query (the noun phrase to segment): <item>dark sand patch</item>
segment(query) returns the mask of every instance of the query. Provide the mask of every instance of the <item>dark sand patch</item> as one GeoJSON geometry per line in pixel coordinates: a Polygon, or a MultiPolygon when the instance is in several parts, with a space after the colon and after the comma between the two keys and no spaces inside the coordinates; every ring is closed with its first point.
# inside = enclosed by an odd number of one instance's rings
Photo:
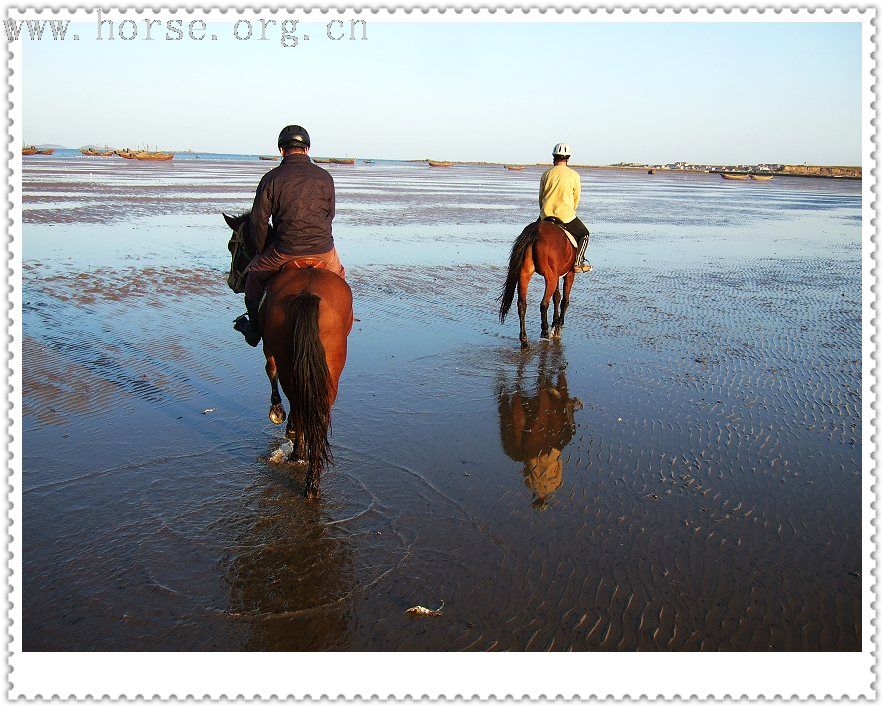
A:
{"type": "Polygon", "coordinates": [[[29,285],[38,288],[49,298],[61,302],[89,305],[98,302],[121,302],[134,299],[145,299],[153,306],[161,304],[166,298],[205,294],[219,291],[221,287],[226,288],[226,273],[204,268],[164,268],[147,266],[87,272],[56,273],[39,276],[30,281],[29,285]]]}

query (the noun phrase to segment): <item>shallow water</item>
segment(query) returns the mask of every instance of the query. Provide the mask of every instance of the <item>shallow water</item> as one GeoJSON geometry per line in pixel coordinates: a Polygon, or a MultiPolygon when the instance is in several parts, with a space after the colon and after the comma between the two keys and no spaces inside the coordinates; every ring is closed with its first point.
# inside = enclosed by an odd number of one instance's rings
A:
{"type": "Polygon", "coordinates": [[[226,287],[228,229],[219,215],[249,208],[251,190],[271,164],[199,160],[159,164],[48,158],[24,165],[24,645],[27,650],[450,649],[551,649],[858,650],[860,614],[860,196],[858,183],[803,179],[741,184],[710,176],[585,172],[583,218],[594,234],[588,257],[597,270],[577,278],[562,343],[539,341],[539,282],[533,282],[529,306],[530,352],[518,350],[516,320],[497,324],[495,301],[512,241],[533,214],[539,168],[516,173],[494,168],[384,165],[329,166],[338,186],[336,240],[353,288],[357,319],[333,417],[334,467],[323,476],[320,504],[302,500],[303,471],[278,460],[284,432],[268,422],[269,392],[261,358],[229,326],[242,304],[226,287]],[[412,617],[405,609],[444,603],[443,617],[412,617]]]}

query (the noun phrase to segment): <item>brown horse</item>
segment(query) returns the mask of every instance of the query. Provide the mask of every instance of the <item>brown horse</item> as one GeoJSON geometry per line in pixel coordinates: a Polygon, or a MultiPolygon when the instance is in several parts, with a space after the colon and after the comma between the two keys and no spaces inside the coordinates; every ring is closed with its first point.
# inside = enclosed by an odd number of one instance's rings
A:
{"type": "Polygon", "coordinates": [[[564,325],[564,317],[570,301],[570,294],[575,274],[573,269],[577,252],[568,239],[562,228],[554,223],[545,221],[537,221],[527,225],[514,243],[511,252],[507,277],[499,299],[500,303],[499,318],[503,324],[518,287],[518,309],[520,321],[520,342],[523,349],[529,347],[525,324],[528,285],[533,273],[538,272],[545,280],[545,292],[540,306],[541,318],[541,338],[549,338],[548,308],[551,297],[554,304],[554,314],[552,328],[552,339],[559,339],[564,325]],[[563,278],[562,295],[559,290],[559,278],[563,278]]]}
{"type": "MultiPolygon", "coordinates": [[[[279,383],[291,405],[285,434],[293,441],[292,461],[305,460],[307,465],[305,495],[309,498],[318,498],[321,473],[332,459],[328,436],[331,409],[336,399],[339,379],[346,361],[348,336],[353,325],[352,292],[345,280],[315,263],[306,267],[286,267],[268,282],[259,315],[259,327],[263,334],[263,348],[266,360],[265,369],[271,385],[270,421],[280,425],[286,418],[279,390],[279,383]]],[[[234,231],[249,230],[249,213],[235,218],[224,216],[234,231]]],[[[250,234],[244,233],[246,243],[251,242],[250,234]]],[[[302,265],[312,259],[300,259],[302,265]]]]}

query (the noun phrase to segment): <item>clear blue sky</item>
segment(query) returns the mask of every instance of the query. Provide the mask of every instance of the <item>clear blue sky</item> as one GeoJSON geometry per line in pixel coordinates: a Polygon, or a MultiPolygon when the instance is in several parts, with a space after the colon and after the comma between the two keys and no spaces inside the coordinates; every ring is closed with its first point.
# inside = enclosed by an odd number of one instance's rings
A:
{"type": "Polygon", "coordinates": [[[604,164],[618,161],[857,164],[861,163],[861,28],[859,24],[782,23],[696,24],[658,23],[491,24],[381,23],[367,15],[368,40],[332,42],[325,37],[325,22],[301,22],[297,30],[312,37],[293,49],[280,46],[278,29],[269,31],[270,41],[235,41],[231,25],[209,25],[218,41],[95,41],[95,23],[76,26],[80,42],[24,41],[24,141],[77,147],[88,143],[226,152],[271,153],[281,126],[297,122],[309,129],[317,155],[534,162],[547,160],[553,144],[563,139],[573,146],[574,162],[604,164]]]}

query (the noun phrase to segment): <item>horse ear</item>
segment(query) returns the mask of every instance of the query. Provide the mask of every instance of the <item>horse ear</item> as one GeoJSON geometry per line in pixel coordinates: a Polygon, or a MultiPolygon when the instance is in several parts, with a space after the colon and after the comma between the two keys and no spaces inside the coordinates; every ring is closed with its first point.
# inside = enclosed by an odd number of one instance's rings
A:
{"type": "Polygon", "coordinates": [[[222,215],[230,228],[235,231],[238,229],[239,223],[237,219],[226,214],[222,212],[222,215]]]}

